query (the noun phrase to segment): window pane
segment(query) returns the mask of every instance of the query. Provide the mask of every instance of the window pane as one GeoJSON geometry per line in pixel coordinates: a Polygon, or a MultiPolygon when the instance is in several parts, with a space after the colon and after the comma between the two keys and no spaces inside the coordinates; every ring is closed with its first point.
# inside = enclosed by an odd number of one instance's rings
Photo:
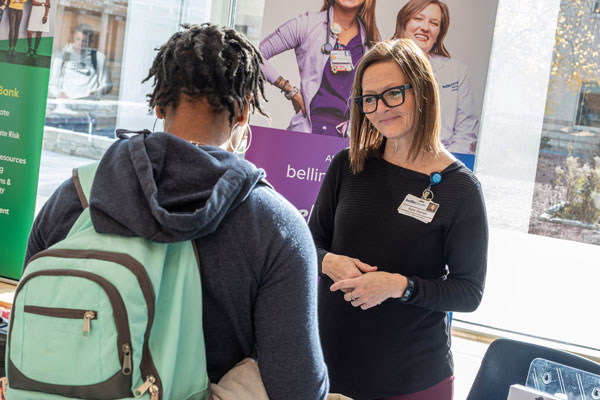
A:
{"type": "MultiPolygon", "coordinates": [[[[135,130],[152,129],[156,119],[154,115],[148,112],[146,95],[151,91],[151,82],[141,83],[146,76],[156,53],[156,48],[162,44],[185,22],[200,24],[204,22],[227,23],[232,1],[192,0],[108,0],[101,2],[86,0],[61,0],[57,6],[53,52],[44,138],[44,149],[40,174],[37,210],[60,183],[69,177],[71,168],[81,165],[90,159],[99,159],[115,139],[115,128],[123,128],[135,130]]],[[[156,129],[162,129],[162,124],[158,123],[156,129]]]]}
{"type": "Polygon", "coordinates": [[[262,22],[265,0],[237,0],[234,18],[234,26],[236,30],[247,36],[252,43],[257,46],[259,45],[262,25],[262,22]]]}
{"type": "Polygon", "coordinates": [[[490,223],[490,240],[486,292],[480,308],[473,314],[456,313],[455,319],[583,346],[586,352],[599,350],[597,334],[591,327],[596,321],[587,311],[598,302],[597,284],[600,280],[600,233],[593,224],[583,225],[561,223],[542,218],[545,212],[565,199],[567,176],[557,182],[557,166],[567,170],[567,158],[571,148],[579,159],[573,168],[583,170],[586,161],[590,170],[595,166],[592,153],[600,151],[600,139],[592,125],[582,130],[577,121],[582,119],[581,96],[595,93],[595,86],[587,84],[598,81],[599,68],[591,66],[596,62],[599,36],[591,0],[574,2],[566,0],[500,0],[496,24],[483,113],[481,134],[475,171],[483,185],[490,223]],[[570,49],[561,49],[563,43],[570,49]]]}
{"type": "Polygon", "coordinates": [[[116,102],[107,100],[115,100],[119,98],[120,76],[127,15],[127,2],[114,1],[108,8],[92,3],[86,4],[86,8],[75,8],[72,1],[63,1],[58,6],[48,100],[46,126],[59,128],[77,132],[112,137],[116,120],[116,102]]]}

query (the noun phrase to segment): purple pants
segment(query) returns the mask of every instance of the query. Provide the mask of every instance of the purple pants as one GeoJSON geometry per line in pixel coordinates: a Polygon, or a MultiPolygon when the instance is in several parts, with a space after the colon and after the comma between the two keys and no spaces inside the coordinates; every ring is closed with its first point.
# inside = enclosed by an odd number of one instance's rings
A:
{"type": "Polygon", "coordinates": [[[422,391],[410,394],[398,396],[388,397],[381,400],[451,400],[453,400],[453,386],[454,376],[450,376],[439,383],[429,388],[422,391]]]}

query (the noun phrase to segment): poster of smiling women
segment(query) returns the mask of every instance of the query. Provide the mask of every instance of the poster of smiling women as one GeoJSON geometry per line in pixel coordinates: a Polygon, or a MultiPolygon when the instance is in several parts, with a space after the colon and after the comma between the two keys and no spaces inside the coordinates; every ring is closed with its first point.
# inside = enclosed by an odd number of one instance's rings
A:
{"type": "Polygon", "coordinates": [[[407,38],[414,41],[428,56],[438,82],[442,111],[441,139],[446,148],[470,168],[474,167],[484,94],[498,0],[481,1],[477,0],[308,0],[301,2],[266,0],[262,28],[260,50],[264,58],[263,70],[268,82],[266,93],[269,100],[266,106],[272,122],[257,119],[253,144],[246,157],[267,170],[269,181],[308,218],[322,178],[333,155],[348,145],[351,93],[356,65],[374,42],[392,38],[407,38]]]}
{"type": "Polygon", "coordinates": [[[54,25],[58,0],[0,0],[0,94],[0,255],[0,279],[14,280],[20,278],[28,235],[34,215],[46,104],[54,25]]]}

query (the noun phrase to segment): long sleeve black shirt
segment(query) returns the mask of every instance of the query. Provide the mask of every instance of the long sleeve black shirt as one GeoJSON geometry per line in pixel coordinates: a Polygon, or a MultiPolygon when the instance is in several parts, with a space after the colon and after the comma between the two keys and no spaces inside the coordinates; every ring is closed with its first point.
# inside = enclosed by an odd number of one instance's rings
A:
{"type": "Polygon", "coordinates": [[[488,235],[486,212],[481,187],[475,176],[458,160],[442,171],[442,182],[432,187],[435,202],[439,204],[439,210],[429,224],[398,213],[397,209],[408,193],[420,197],[429,182],[429,176],[391,164],[382,159],[372,158],[366,161],[364,172],[354,175],[350,168],[348,151],[344,150],[334,158],[325,178],[309,222],[319,256],[319,267],[321,271],[323,257],[328,252],[357,258],[386,272],[398,273],[414,279],[416,291],[408,303],[392,298],[369,310],[355,308],[344,300],[341,292],[331,292],[329,288],[333,281],[322,273],[319,285],[319,319],[320,333],[332,391],[345,394],[356,399],[373,399],[416,392],[435,385],[453,373],[447,311],[474,311],[482,299],[486,271],[488,235]]]}

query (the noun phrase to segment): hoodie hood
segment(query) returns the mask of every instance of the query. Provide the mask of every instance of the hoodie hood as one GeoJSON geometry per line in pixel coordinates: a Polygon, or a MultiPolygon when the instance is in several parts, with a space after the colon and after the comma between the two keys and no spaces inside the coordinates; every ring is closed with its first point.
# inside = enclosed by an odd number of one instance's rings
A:
{"type": "Polygon", "coordinates": [[[229,152],[214,146],[195,146],[170,134],[157,132],[147,135],[140,134],[129,139],[120,139],[109,148],[100,162],[92,187],[90,199],[90,213],[95,228],[98,232],[140,237],[157,242],[172,242],[196,239],[214,232],[226,216],[242,203],[260,180],[266,176],[263,170],[229,152]]]}

